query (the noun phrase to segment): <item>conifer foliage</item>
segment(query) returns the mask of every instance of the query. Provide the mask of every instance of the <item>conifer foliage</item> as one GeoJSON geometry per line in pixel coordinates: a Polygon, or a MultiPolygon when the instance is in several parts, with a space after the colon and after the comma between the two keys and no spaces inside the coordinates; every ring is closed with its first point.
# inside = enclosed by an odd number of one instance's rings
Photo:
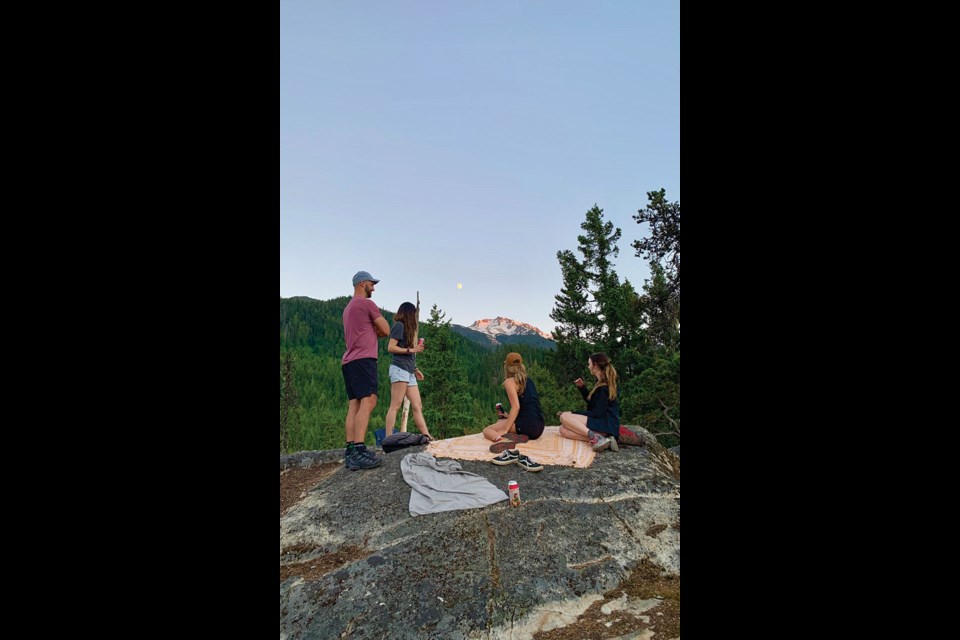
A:
{"type": "Polygon", "coordinates": [[[280,417],[280,454],[289,452],[290,438],[291,431],[296,436],[299,431],[299,395],[294,382],[294,354],[289,351],[282,354],[281,361],[280,417]]]}
{"type": "Polygon", "coordinates": [[[651,276],[640,295],[629,280],[621,281],[614,266],[622,231],[604,218],[603,210],[596,205],[586,212],[576,252],[564,248],[556,252],[564,284],[550,317],[561,324],[552,332],[558,347],[547,360],[561,390],[578,376],[588,381],[587,358],[594,352],[606,352],[618,371],[621,414],[624,424],[640,424],[663,436],[662,443],[668,446],[679,442],[680,400],[679,360],[680,341],[679,330],[679,203],[667,204],[663,189],[647,193],[651,203],[635,217],[638,223],[648,222],[653,236],[632,242],[638,257],[643,256],[650,260],[651,276]]]}
{"type": "Polygon", "coordinates": [[[426,350],[417,356],[417,365],[424,374],[425,379],[419,383],[421,396],[424,403],[424,417],[433,435],[439,438],[446,438],[464,435],[464,430],[472,424],[473,402],[468,392],[465,370],[457,357],[453,331],[450,326],[452,320],[445,320],[446,316],[434,303],[425,327],[421,324],[426,343],[426,350]]]}

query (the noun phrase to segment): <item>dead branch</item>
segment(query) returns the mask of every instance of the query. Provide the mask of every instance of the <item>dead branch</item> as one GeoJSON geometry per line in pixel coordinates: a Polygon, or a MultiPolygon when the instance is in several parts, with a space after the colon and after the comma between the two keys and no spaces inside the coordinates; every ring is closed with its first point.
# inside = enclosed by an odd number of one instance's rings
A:
{"type": "Polygon", "coordinates": [[[657,435],[671,434],[675,435],[680,436],[680,426],[679,422],[673,419],[668,413],[672,408],[672,406],[668,406],[661,400],[663,399],[658,398],[658,402],[660,403],[663,408],[663,415],[671,425],[673,429],[673,432],[664,432],[661,434],[654,434],[657,435]]]}

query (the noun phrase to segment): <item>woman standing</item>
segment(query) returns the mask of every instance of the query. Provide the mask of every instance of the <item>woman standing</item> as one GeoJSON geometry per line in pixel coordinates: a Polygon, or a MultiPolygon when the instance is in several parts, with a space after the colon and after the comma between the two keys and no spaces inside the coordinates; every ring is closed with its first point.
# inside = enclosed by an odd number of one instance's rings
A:
{"type": "Polygon", "coordinates": [[[598,380],[588,395],[583,379],[579,378],[574,382],[587,404],[587,412],[559,412],[561,424],[559,431],[561,436],[571,439],[590,442],[594,451],[601,451],[609,447],[612,451],[619,451],[616,438],[619,433],[620,421],[619,405],[617,401],[617,372],[607,356],[602,353],[595,353],[588,358],[588,369],[598,380]]]}
{"type": "Polygon", "coordinates": [[[410,406],[415,424],[421,433],[432,440],[422,412],[422,403],[417,382],[424,379],[424,375],[416,366],[416,354],[424,351],[425,347],[417,341],[418,325],[415,305],[410,302],[403,302],[394,317],[394,322],[389,335],[388,350],[393,356],[389,369],[389,376],[391,384],[391,397],[385,420],[385,432],[388,437],[393,433],[397,412],[405,395],[410,401],[410,406]]]}

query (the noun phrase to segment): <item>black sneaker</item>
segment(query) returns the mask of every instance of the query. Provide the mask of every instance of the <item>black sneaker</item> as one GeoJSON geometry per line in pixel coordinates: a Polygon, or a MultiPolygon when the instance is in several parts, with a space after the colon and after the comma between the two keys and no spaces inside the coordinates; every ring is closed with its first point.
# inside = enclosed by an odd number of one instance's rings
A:
{"type": "Polygon", "coordinates": [[[503,466],[516,463],[523,457],[516,449],[510,449],[504,451],[498,456],[492,459],[491,462],[496,465],[503,466]]]}
{"type": "Polygon", "coordinates": [[[538,472],[543,469],[543,465],[539,464],[535,462],[525,455],[520,455],[517,464],[521,467],[527,471],[534,472],[538,472]]]}

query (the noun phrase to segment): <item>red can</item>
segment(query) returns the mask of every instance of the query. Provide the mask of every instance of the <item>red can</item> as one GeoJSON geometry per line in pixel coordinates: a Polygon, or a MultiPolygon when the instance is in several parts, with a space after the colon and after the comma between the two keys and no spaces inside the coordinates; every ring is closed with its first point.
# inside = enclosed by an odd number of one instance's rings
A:
{"type": "Polygon", "coordinates": [[[424,338],[419,338],[418,341],[418,346],[423,346],[424,344],[424,338]]]}

